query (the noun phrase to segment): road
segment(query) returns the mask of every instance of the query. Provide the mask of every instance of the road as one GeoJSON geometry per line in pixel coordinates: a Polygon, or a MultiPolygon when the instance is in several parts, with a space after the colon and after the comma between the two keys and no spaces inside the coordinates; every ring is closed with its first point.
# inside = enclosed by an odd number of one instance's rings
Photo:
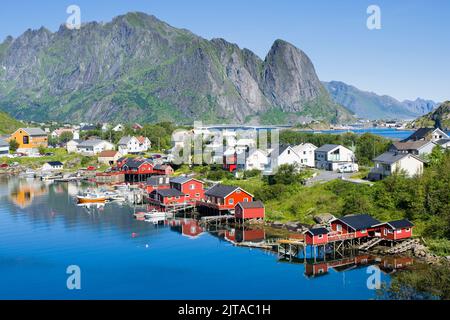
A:
{"type": "Polygon", "coordinates": [[[342,179],[353,183],[364,184],[371,184],[367,182],[367,181],[359,179],[351,179],[351,177],[356,173],[341,173],[330,171],[321,170],[317,170],[317,175],[311,179],[307,181],[306,185],[311,186],[317,183],[323,183],[338,179],[342,179]]]}

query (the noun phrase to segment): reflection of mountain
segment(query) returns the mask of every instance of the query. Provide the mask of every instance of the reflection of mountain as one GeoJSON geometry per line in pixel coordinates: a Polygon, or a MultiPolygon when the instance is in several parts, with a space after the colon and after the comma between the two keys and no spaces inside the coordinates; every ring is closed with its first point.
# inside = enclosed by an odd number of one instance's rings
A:
{"type": "Polygon", "coordinates": [[[20,180],[18,184],[13,187],[9,196],[12,202],[21,208],[25,208],[30,206],[35,198],[44,195],[48,193],[48,188],[43,184],[39,182],[35,181],[28,181],[20,180]]]}

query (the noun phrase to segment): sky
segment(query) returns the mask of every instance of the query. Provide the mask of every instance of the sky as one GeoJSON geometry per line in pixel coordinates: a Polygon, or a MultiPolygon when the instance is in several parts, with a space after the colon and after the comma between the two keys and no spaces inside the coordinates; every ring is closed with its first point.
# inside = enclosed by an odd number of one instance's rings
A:
{"type": "Polygon", "coordinates": [[[324,81],[337,80],[353,85],[360,89],[393,96],[400,100],[421,97],[439,102],[450,99],[450,1],[446,0],[308,0],[116,0],[17,0],[0,3],[0,42],[10,35],[17,37],[29,28],[34,29],[44,26],[54,32],[70,16],[65,12],[68,6],[74,4],[80,6],[82,22],[97,21],[109,21],[115,16],[132,11],[139,11],[152,14],[175,27],[185,28],[207,39],[222,38],[237,44],[242,48],[249,48],[263,59],[276,39],[286,40],[304,51],[312,60],[320,79],[324,81]],[[366,23],[369,16],[366,9],[371,5],[378,5],[381,13],[381,29],[369,30],[366,23]]]}

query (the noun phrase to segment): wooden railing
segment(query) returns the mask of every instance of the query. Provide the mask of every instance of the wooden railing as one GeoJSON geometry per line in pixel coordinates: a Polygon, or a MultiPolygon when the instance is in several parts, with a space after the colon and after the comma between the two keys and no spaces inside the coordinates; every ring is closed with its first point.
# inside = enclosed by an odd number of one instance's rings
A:
{"type": "Polygon", "coordinates": [[[355,238],[355,233],[348,233],[344,234],[329,234],[328,237],[328,241],[344,240],[351,239],[355,238]]]}

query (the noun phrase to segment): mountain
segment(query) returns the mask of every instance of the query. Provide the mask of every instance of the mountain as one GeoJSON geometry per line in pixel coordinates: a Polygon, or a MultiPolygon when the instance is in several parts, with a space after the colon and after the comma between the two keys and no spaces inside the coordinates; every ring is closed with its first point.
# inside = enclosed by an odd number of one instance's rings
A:
{"type": "Polygon", "coordinates": [[[354,112],[357,117],[374,120],[379,119],[411,119],[425,114],[433,110],[437,105],[434,101],[428,100],[424,100],[419,98],[414,101],[406,100],[401,102],[387,95],[380,95],[370,92],[363,91],[355,87],[339,81],[323,82],[334,101],[339,104],[354,112]]]}
{"type": "Polygon", "coordinates": [[[23,125],[18,121],[9,116],[7,113],[3,112],[0,111],[0,135],[3,134],[7,134],[11,133],[23,125]]]}
{"type": "Polygon", "coordinates": [[[276,40],[264,61],[250,50],[243,49],[222,39],[206,40],[184,29],[177,29],[149,15],[134,12],[119,16],[107,23],[92,22],[82,25],[81,30],[70,30],[63,26],[53,33],[43,27],[38,30],[28,30],[16,39],[9,37],[0,45],[0,109],[6,109],[17,118],[30,120],[93,121],[129,122],[140,121],[152,122],[169,120],[184,123],[200,120],[211,122],[243,123],[248,122],[295,122],[312,119],[336,122],[352,119],[351,112],[333,102],[316,75],[312,62],[304,52],[285,41],[276,40]]]}
{"type": "Polygon", "coordinates": [[[441,104],[440,104],[438,108],[431,112],[415,120],[408,125],[408,127],[418,129],[416,128],[428,127],[432,127],[436,126],[446,130],[450,130],[450,101],[447,101],[441,104]]]}

